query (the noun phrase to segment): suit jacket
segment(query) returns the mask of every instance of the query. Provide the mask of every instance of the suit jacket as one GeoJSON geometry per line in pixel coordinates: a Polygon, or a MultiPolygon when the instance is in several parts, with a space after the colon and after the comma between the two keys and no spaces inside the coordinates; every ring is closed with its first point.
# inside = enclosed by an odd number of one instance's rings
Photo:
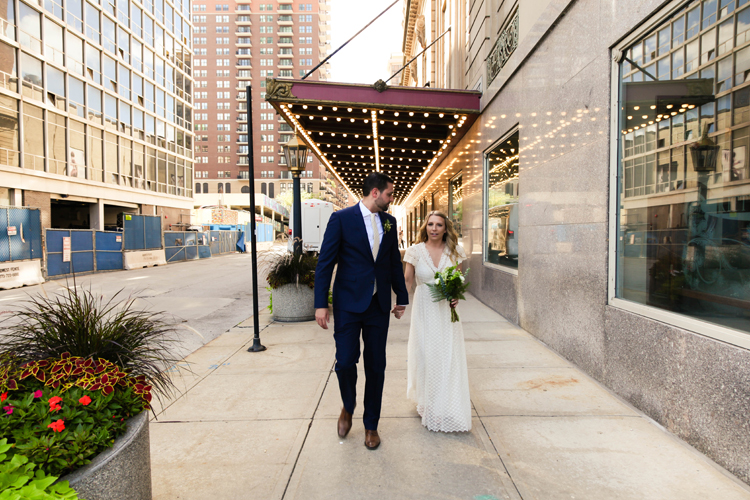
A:
{"type": "Polygon", "coordinates": [[[396,291],[398,305],[408,305],[408,299],[400,253],[398,247],[398,230],[395,217],[383,212],[378,212],[384,232],[379,248],[377,259],[373,259],[364,219],[358,205],[332,213],[326,229],[315,274],[315,309],[328,307],[328,291],[330,286],[334,265],[339,264],[333,289],[333,304],[336,309],[357,313],[364,312],[371,303],[374,284],[377,282],[379,304],[384,313],[388,313],[391,308],[391,289],[396,291]],[[390,222],[391,230],[385,231],[386,221],[390,222]]]}

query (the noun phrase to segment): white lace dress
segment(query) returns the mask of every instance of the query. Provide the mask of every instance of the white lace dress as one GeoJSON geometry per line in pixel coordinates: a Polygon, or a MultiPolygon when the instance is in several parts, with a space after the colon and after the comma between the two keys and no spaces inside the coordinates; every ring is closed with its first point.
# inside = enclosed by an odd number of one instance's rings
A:
{"type": "MultiPolygon", "coordinates": [[[[451,323],[450,305],[448,301],[433,302],[427,282],[433,282],[435,273],[453,265],[445,250],[436,268],[423,242],[406,249],[404,260],[415,267],[416,287],[413,300],[408,348],[408,370],[407,397],[416,403],[418,412],[422,418],[422,424],[430,430],[447,432],[466,431],[471,430],[471,407],[464,339],[461,322],[451,323]]],[[[466,258],[464,250],[459,246],[459,263],[466,258]]]]}

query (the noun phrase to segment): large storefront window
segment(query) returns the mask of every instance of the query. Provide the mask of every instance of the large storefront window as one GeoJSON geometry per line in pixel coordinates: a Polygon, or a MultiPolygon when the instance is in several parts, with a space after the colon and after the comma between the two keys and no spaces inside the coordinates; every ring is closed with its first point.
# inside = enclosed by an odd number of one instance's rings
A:
{"type": "Polygon", "coordinates": [[[516,268],[518,267],[518,241],[519,153],[519,133],[516,131],[503,139],[487,154],[485,165],[486,194],[485,231],[485,262],[516,268]]]}
{"type": "Polygon", "coordinates": [[[620,63],[618,179],[618,215],[616,297],[750,332],[750,36],[750,5],[716,16],[718,1],[693,1],[625,49],[620,63]],[[704,19],[700,26],[691,19],[704,19]]]}

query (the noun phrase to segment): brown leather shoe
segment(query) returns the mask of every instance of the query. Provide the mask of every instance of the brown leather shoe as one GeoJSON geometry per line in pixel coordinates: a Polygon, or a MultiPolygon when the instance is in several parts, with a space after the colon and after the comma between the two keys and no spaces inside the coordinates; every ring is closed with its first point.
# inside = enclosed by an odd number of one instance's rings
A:
{"type": "Polygon", "coordinates": [[[347,412],[343,407],[338,421],[338,425],[337,425],[339,437],[343,438],[347,436],[352,426],[352,413],[347,412]]]}
{"type": "Polygon", "coordinates": [[[379,435],[377,430],[366,430],[365,441],[365,445],[368,449],[373,450],[377,449],[381,442],[379,435]]]}

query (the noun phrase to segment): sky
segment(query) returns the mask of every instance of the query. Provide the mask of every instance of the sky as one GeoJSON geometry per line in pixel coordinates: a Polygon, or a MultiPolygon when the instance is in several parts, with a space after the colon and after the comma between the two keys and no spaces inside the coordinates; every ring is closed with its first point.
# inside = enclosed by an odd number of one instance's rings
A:
{"type": "MultiPolygon", "coordinates": [[[[331,81],[340,82],[373,84],[379,79],[387,80],[389,76],[388,71],[388,62],[391,53],[401,51],[403,35],[402,19],[404,2],[400,1],[393,7],[330,59],[331,69],[331,81]]],[[[332,36],[330,54],[339,47],[391,4],[395,0],[331,0],[331,30],[332,36]]]]}

